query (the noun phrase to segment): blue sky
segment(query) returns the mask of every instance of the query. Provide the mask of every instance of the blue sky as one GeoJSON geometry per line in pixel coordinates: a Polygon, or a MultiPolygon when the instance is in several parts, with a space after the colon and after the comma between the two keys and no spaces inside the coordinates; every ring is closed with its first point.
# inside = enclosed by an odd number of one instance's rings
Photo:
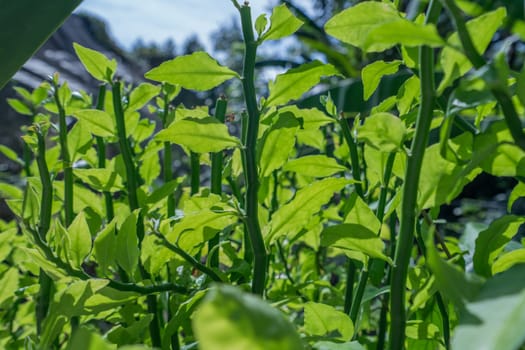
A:
{"type": "MultiPolygon", "coordinates": [[[[153,41],[162,42],[171,37],[180,48],[186,38],[194,33],[198,34],[202,42],[210,49],[209,34],[218,28],[222,23],[229,23],[234,15],[239,16],[230,0],[93,0],[84,0],[78,10],[90,12],[106,20],[110,27],[111,35],[124,47],[129,48],[136,39],[140,37],[146,42],[153,41]]],[[[254,19],[261,13],[269,13],[268,7],[276,2],[272,0],[250,0],[254,19]]]]}

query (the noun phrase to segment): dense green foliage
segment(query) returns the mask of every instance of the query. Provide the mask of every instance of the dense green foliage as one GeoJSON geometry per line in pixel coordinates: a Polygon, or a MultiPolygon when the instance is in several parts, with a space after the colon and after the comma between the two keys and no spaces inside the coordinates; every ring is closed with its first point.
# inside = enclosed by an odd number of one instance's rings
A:
{"type": "Polygon", "coordinates": [[[162,63],[144,75],[151,81],[132,86],[115,78],[117,62],[77,43],[74,48],[85,69],[101,84],[97,97],[74,91],[56,75],[32,92],[17,87],[20,98],[8,101],[16,111],[33,119],[23,138],[33,155],[22,160],[4,145],[0,151],[24,167],[25,188],[0,183],[0,192],[18,219],[0,225],[0,347],[7,349],[275,349],[519,349],[525,342],[522,326],[525,313],[525,247],[517,232],[525,220],[512,209],[525,192],[525,140],[521,116],[525,112],[524,73],[512,70],[506,61],[508,44],[484,54],[507,15],[504,7],[466,19],[462,11],[477,9],[451,0],[430,1],[425,11],[410,18],[398,10],[399,1],[364,1],[338,13],[325,23],[327,34],[370,55],[393,49],[399,54],[395,60],[376,59],[361,70],[365,100],[375,95],[384,77],[404,69],[409,75],[400,88],[363,115],[344,113],[345,101],[334,102],[331,95],[323,93],[315,107],[306,108],[298,102],[321,83],[329,84],[344,77],[335,65],[315,60],[290,69],[270,80],[265,98],[255,88],[257,48],[295,33],[303,24],[284,4],[274,8],[271,15],[252,18],[249,5],[231,2],[239,11],[244,48],[242,72],[222,65],[207,53],[198,51],[162,63]],[[508,199],[508,213],[486,226],[472,226],[457,238],[441,234],[440,208],[457,197],[466,185],[482,172],[519,180],[508,199]],[[231,104],[222,96],[213,107],[173,105],[182,88],[205,92],[229,81],[238,81],[244,99],[231,104]],[[174,177],[172,154],[181,150],[189,162],[187,176],[174,177]],[[457,31],[443,34],[437,27],[439,17],[450,18],[457,31]],[[157,114],[160,126],[145,115],[157,114]]]}

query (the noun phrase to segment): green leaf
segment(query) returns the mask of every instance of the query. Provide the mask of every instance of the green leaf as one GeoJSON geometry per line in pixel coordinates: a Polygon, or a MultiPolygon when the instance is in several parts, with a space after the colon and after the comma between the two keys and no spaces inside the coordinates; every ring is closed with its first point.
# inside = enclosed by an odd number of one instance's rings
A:
{"type": "Polygon", "coordinates": [[[354,224],[358,224],[367,228],[374,232],[375,232],[377,236],[381,227],[381,222],[379,221],[374,213],[366,203],[358,196],[356,192],[353,192],[347,200],[345,204],[349,209],[348,213],[345,218],[344,223],[354,224]]]}
{"type": "Polygon", "coordinates": [[[24,163],[18,156],[16,152],[10,148],[4,145],[0,145],[0,153],[2,154],[9,159],[21,165],[25,164],[24,163]]]}
{"type": "Polygon", "coordinates": [[[316,342],[313,346],[313,349],[318,350],[367,350],[358,341],[346,342],[345,343],[325,341],[318,341],[320,342],[316,342]]]}
{"type": "Polygon", "coordinates": [[[363,68],[361,72],[363,84],[364,93],[363,94],[365,100],[368,100],[376,90],[383,76],[393,74],[397,72],[402,61],[396,60],[387,62],[379,60],[370,64],[363,68]]]}
{"type": "Polygon", "coordinates": [[[525,197],[525,183],[523,182],[519,182],[514,188],[510,194],[509,197],[507,207],[507,211],[510,213],[512,211],[512,207],[516,200],[520,198],[525,197]]]}
{"type": "Polygon", "coordinates": [[[292,113],[286,112],[284,113],[280,113],[276,122],[266,131],[259,144],[262,149],[260,150],[259,158],[260,176],[265,177],[271,175],[273,171],[280,168],[287,160],[295,145],[295,135],[299,127],[299,123],[292,113]]]}
{"type": "Polygon", "coordinates": [[[419,24],[405,19],[398,20],[381,24],[371,30],[368,34],[362,48],[367,52],[376,52],[383,51],[399,44],[409,47],[415,47],[423,45],[434,47],[441,47],[446,43],[440,36],[435,26],[430,24],[426,25],[419,24]]]}
{"type": "Polygon", "coordinates": [[[0,307],[7,301],[12,301],[15,296],[15,293],[19,287],[19,275],[18,270],[14,267],[12,267],[7,269],[3,274],[0,279],[0,284],[2,287],[0,291],[0,307]]]}
{"type": "Polygon", "coordinates": [[[267,107],[283,105],[294,99],[298,99],[305,93],[317,84],[318,84],[322,77],[339,75],[339,73],[333,65],[329,64],[324,64],[321,62],[316,60],[291,69],[284,73],[277,75],[275,81],[269,83],[269,95],[265,103],[265,107],[267,107]]]}
{"type": "Polygon", "coordinates": [[[361,252],[373,258],[381,259],[391,264],[393,264],[392,260],[383,253],[385,246],[383,242],[376,233],[364,226],[359,224],[344,223],[342,224],[330,226],[324,229],[321,235],[321,245],[327,247],[332,247],[361,252]]]}
{"type": "Polygon", "coordinates": [[[93,189],[102,192],[116,192],[124,189],[122,178],[115,172],[109,169],[100,169],[92,168],[90,169],[74,169],[74,173],[76,177],[89,186],[93,189]]]}
{"type": "Polygon", "coordinates": [[[145,203],[148,204],[154,204],[159,202],[166,197],[173,194],[177,188],[181,183],[181,178],[177,178],[176,180],[169,181],[153,191],[146,199],[145,203]]]}
{"type": "Polygon", "coordinates": [[[274,240],[287,235],[291,236],[298,233],[308,222],[311,217],[321,210],[321,207],[329,201],[333,197],[334,193],[339,191],[352,182],[348,180],[339,178],[329,178],[314,182],[299,190],[291,201],[281,207],[273,214],[272,219],[266,226],[264,230],[265,241],[269,244],[274,240]]]}
{"type": "Polygon", "coordinates": [[[71,339],[68,343],[66,350],[114,350],[115,346],[107,342],[102,336],[95,332],[90,331],[83,327],[79,327],[73,334],[71,339]]]}
{"type": "MultiPolygon", "coordinates": [[[[274,7],[270,19],[270,27],[267,32],[263,34],[260,41],[275,40],[291,35],[296,32],[301,26],[303,22],[294,16],[286,6],[285,4],[281,4],[281,5],[274,7]]],[[[257,22],[256,27],[257,29],[257,22]]]]}
{"type": "Polygon", "coordinates": [[[94,241],[94,254],[99,267],[101,271],[102,275],[106,276],[109,272],[108,268],[114,265],[115,259],[115,251],[120,248],[117,246],[117,242],[115,232],[115,219],[106,225],[106,226],[96,237],[94,241]]]}
{"type": "Polygon", "coordinates": [[[293,325],[285,319],[283,315],[258,297],[248,293],[242,293],[237,288],[226,285],[218,285],[211,289],[197,311],[193,319],[193,328],[201,350],[221,350],[225,349],[234,350],[248,349],[253,350],[300,350],[304,349],[302,342],[293,325]]]}
{"type": "Polygon", "coordinates": [[[405,81],[399,90],[397,96],[397,108],[401,116],[402,116],[410,112],[414,104],[418,102],[420,98],[420,79],[414,75],[405,81]]]}
{"type": "Polygon", "coordinates": [[[20,68],[37,50],[65,20],[81,2],[81,0],[59,0],[51,2],[44,2],[32,0],[19,0],[15,1],[2,2],[2,9],[0,15],[0,55],[2,62],[0,66],[0,90],[20,68]]]}
{"type": "Polygon", "coordinates": [[[133,111],[139,110],[145,106],[151,99],[159,94],[162,86],[153,85],[149,83],[142,83],[134,89],[131,93],[129,97],[129,102],[126,110],[133,111]]]}
{"type": "Polygon", "coordinates": [[[481,282],[466,274],[456,266],[442,259],[439,255],[435,247],[435,246],[431,236],[425,243],[427,251],[427,257],[426,261],[435,278],[436,285],[442,294],[453,302],[458,306],[462,305],[467,301],[473,299],[479,291],[481,286],[481,282]]]}
{"type": "Polygon", "coordinates": [[[307,109],[301,109],[294,105],[279,108],[279,112],[289,112],[293,113],[295,117],[301,121],[302,129],[307,130],[313,130],[317,131],[321,127],[335,122],[335,119],[328,116],[320,110],[315,108],[307,109]]]}
{"type": "Polygon", "coordinates": [[[84,260],[89,254],[91,250],[91,235],[85,214],[82,210],[75,218],[67,230],[69,239],[69,246],[66,252],[73,266],[77,268],[81,266],[84,260]]]}
{"type": "Polygon", "coordinates": [[[288,171],[295,172],[301,175],[316,177],[328,177],[347,170],[346,167],[337,163],[336,159],[322,155],[312,155],[298,158],[290,161],[285,164],[283,168],[284,171],[288,171]]]}
{"type": "Polygon", "coordinates": [[[481,134],[476,136],[474,140],[473,153],[473,157],[479,161],[479,166],[485,171],[495,176],[525,176],[525,152],[518,147],[515,143],[505,122],[501,120],[493,123],[481,134]]]}
{"type": "Polygon", "coordinates": [[[115,252],[115,259],[118,264],[129,276],[133,276],[134,272],[138,265],[140,253],[138,245],[137,228],[137,221],[138,211],[135,211],[129,215],[123,223],[118,231],[116,239],[116,247],[118,247],[115,252]]]}
{"type": "Polygon", "coordinates": [[[266,14],[262,14],[258,16],[255,22],[255,28],[258,35],[260,37],[266,28],[268,21],[266,14]]]}
{"type": "Polygon", "coordinates": [[[31,108],[21,101],[17,99],[11,98],[7,98],[7,102],[17,113],[28,116],[33,116],[34,113],[32,112],[31,108]]]}
{"type": "Polygon", "coordinates": [[[383,152],[388,153],[402,149],[404,140],[407,134],[407,130],[402,120],[392,114],[381,112],[366,118],[364,123],[358,130],[358,138],[373,147],[383,152]]]}
{"type": "MultiPolygon", "coordinates": [[[[461,46],[457,31],[447,39],[447,46],[442,50],[440,58],[441,65],[443,69],[444,76],[438,88],[438,94],[441,94],[446,88],[452,84],[454,80],[462,76],[472,68],[472,65],[465,55],[456,48],[461,46]]],[[[467,29],[473,42],[474,46],[480,54],[484,53],[491,41],[495,33],[501,25],[506,16],[506,11],[504,6],[466,22],[467,29]]]]}
{"type": "Polygon", "coordinates": [[[382,24],[401,20],[400,14],[392,4],[383,2],[362,2],[346,9],[331,18],[325,25],[325,29],[328,34],[344,42],[361,48],[365,47],[368,35],[371,31],[382,24]]]}
{"type": "Polygon", "coordinates": [[[236,138],[229,135],[227,126],[216,119],[212,117],[202,118],[203,119],[187,118],[182,120],[178,120],[172,123],[168,128],[161,131],[154,137],[158,140],[179,144],[197,153],[219,152],[227,148],[231,148],[240,146],[240,141],[236,138]]]}
{"type": "Polygon", "coordinates": [[[101,53],[97,51],[84,47],[77,43],[73,43],[74,49],[78,57],[85,68],[95,79],[106,82],[111,83],[113,77],[116,72],[117,68],[117,61],[114,59],[111,60],[101,53]]]}
{"type": "Polygon", "coordinates": [[[199,211],[188,214],[179,222],[174,225],[166,234],[166,238],[171,242],[176,242],[183,249],[188,252],[195,252],[196,247],[205,243],[226,227],[234,223],[237,218],[237,214],[232,211],[221,211],[217,212],[209,209],[204,209],[199,211]]]}
{"type": "Polygon", "coordinates": [[[525,217],[521,217],[512,215],[507,215],[494,220],[486,230],[480,232],[476,240],[476,246],[473,258],[474,270],[480,275],[486,277],[491,276],[492,266],[493,262],[506,245],[517,233],[519,228],[525,221],[525,217]]]}
{"type": "Polygon", "coordinates": [[[498,257],[496,261],[492,265],[492,275],[495,275],[509,269],[515,265],[520,264],[525,264],[525,248],[521,248],[505,253],[498,257]]]}
{"type": "Polygon", "coordinates": [[[232,78],[241,78],[238,74],[226,67],[219,65],[217,61],[204,52],[196,52],[189,55],[176,57],[175,59],[167,61],[146,73],[145,77],[152,80],[160,82],[166,82],[175,85],[179,85],[187,89],[201,91],[209,90],[232,78]]]}
{"type": "Polygon", "coordinates": [[[110,137],[116,135],[116,131],[114,121],[112,117],[108,113],[104,111],[92,109],[86,109],[82,110],[78,110],[73,113],[73,116],[77,118],[81,123],[85,124],[92,133],[97,136],[106,137],[110,137]]]}
{"type": "Polygon", "coordinates": [[[313,336],[320,336],[334,338],[343,341],[349,341],[353,335],[354,331],[353,323],[349,316],[343,312],[337,310],[332,306],[324,304],[312,302],[308,302],[304,304],[304,328],[306,333],[313,336]]]}
{"type": "Polygon", "coordinates": [[[519,349],[525,340],[525,334],[522,327],[525,322],[525,290],[523,281],[525,280],[525,264],[521,264],[495,276],[485,284],[475,299],[466,305],[466,309],[459,315],[459,323],[454,330],[454,335],[452,339],[452,349],[479,349],[487,350],[491,349],[506,350],[519,349]]]}

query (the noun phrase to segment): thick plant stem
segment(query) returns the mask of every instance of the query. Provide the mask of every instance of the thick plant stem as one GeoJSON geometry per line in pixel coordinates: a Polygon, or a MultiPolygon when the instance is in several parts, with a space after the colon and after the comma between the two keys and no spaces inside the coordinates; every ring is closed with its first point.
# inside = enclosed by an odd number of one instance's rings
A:
{"type": "MultiPolygon", "coordinates": [[[[407,160],[407,164],[404,182],[402,189],[403,197],[399,236],[395,253],[394,266],[392,271],[390,308],[391,318],[390,346],[391,350],[403,350],[405,339],[406,318],[405,297],[406,281],[410,256],[413,244],[417,205],[417,194],[422,162],[428,141],[428,136],[433,115],[433,110],[435,98],[434,75],[434,60],[432,47],[422,46],[419,50],[421,98],[416,125],[415,133],[407,160]]],[[[438,1],[431,1],[426,21],[435,21],[439,15],[440,7],[438,1]]]]}
{"type": "MultiPolygon", "coordinates": [[[[173,179],[172,161],[172,148],[170,142],[163,142],[163,151],[164,155],[163,160],[163,179],[164,183],[167,183],[173,179]]],[[[164,128],[168,128],[168,118],[170,106],[168,98],[168,94],[164,91],[163,104],[162,123],[164,128]]],[[[169,194],[167,198],[166,208],[168,217],[174,215],[175,209],[175,198],[173,194],[169,194]]]]}
{"type": "Polygon", "coordinates": [[[70,225],[74,219],[73,206],[73,171],[68,146],[67,127],[65,111],[64,107],[59,95],[59,85],[53,80],[54,88],[54,98],[56,106],[58,110],[59,124],[59,135],[60,149],[64,173],[64,199],[65,221],[66,227],[70,225]]]}
{"type": "MultiPolygon", "coordinates": [[[[44,137],[39,130],[37,133],[38,144],[37,163],[39,171],[40,180],[42,184],[41,207],[39,221],[40,225],[38,229],[38,238],[44,242],[45,242],[47,233],[50,227],[52,211],[52,202],[53,190],[49,170],[45,158],[46,146],[44,137]]],[[[36,317],[37,333],[41,334],[43,321],[46,318],[52,296],[52,292],[53,284],[51,278],[47,275],[43,269],[40,269],[39,276],[39,284],[40,288],[36,306],[36,317]]]]}
{"type": "MultiPolygon", "coordinates": [[[[104,139],[100,136],[96,136],[98,167],[101,169],[105,168],[106,164],[106,147],[104,139]]],[[[112,196],[110,192],[104,191],[103,193],[105,204],[107,222],[110,222],[114,217],[114,211],[113,200],[112,196]]],[[[103,110],[104,106],[106,91],[106,85],[102,84],[99,88],[98,97],[97,102],[96,109],[103,110]]]]}
{"type": "Polygon", "coordinates": [[[350,314],[352,306],[353,294],[353,286],[355,281],[356,273],[357,267],[356,269],[355,262],[351,259],[347,259],[347,271],[346,275],[347,275],[345,288],[344,305],[344,311],[346,314],[350,314]]]}
{"type": "Polygon", "coordinates": [[[260,113],[257,104],[254,81],[257,44],[254,37],[250,6],[244,4],[240,9],[242,28],[245,46],[245,50],[243,66],[243,75],[242,79],[244,96],[248,115],[247,121],[246,140],[243,150],[245,154],[246,191],[245,200],[246,224],[254,258],[254,265],[252,291],[254,294],[263,295],[265,286],[266,276],[266,263],[267,255],[265,246],[260,227],[258,215],[258,192],[259,184],[257,166],[256,147],[258,134],[260,113]]]}
{"type": "MultiPolygon", "coordinates": [[[[221,195],[222,193],[222,179],[223,157],[222,151],[216,153],[212,153],[211,158],[211,193],[221,195]]],[[[218,268],[219,266],[219,251],[214,247],[218,247],[220,240],[220,235],[218,234],[208,242],[208,251],[209,253],[213,252],[209,260],[211,267],[218,268]]],[[[215,118],[224,124],[227,106],[227,101],[224,97],[220,97],[217,101],[215,111],[215,118]]]]}
{"type": "MultiPolygon", "coordinates": [[[[130,145],[126,134],[125,121],[121,98],[121,83],[118,81],[112,85],[114,111],[116,120],[119,143],[126,171],[128,198],[129,206],[132,211],[140,208],[137,195],[138,183],[137,174],[130,145]]],[[[150,335],[153,347],[161,347],[160,324],[156,296],[152,295],[148,295],[146,300],[148,312],[152,313],[153,318],[149,325],[150,335]]],[[[143,214],[139,213],[137,220],[137,237],[140,245],[144,237],[144,231],[143,214]]],[[[142,277],[146,279],[150,277],[146,270],[141,266],[139,266],[142,277]]]]}
{"type": "MultiPolygon", "coordinates": [[[[525,151],[525,136],[520,118],[512,101],[512,98],[506,87],[507,81],[499,81],[495,84],[491,84],[490,90],[500,105],[506,122],[510,132],[517,146],[525,151]]],[[[466,26],[464,19],[462,18],[461,11],[454,0],[441,0],[449,13],[458,33],[465,54],[468,59],[475,68],[479,69],[486,65],[487,63],[481,54],[476,49],[466,26]]]]}

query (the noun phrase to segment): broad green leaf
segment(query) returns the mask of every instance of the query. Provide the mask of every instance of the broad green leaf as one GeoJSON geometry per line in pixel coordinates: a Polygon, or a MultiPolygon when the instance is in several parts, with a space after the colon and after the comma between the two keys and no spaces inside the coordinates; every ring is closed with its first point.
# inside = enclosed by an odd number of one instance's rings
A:
{"type": "Polygon", "coordinates": [[[401,116],[402,116],[410,112],[414,104],[418,102],[420,98],[420,79],[414,75],[405,81],[399,90],[397,96],[397,108],[401,116]]]}
{"type": "Polygon", "coordinates": [[[363,88],[364,90],[363,95],[365,100],[368,100],[376,90],[383,76],[393,74],[397,72],[402,61],[396,60],[387,62],[379,60],[367,65],[367,66],[362,69],[361,73],[363,84],[363,88]]]}
{"type": "Polygon", "coordinates": [[[365,350],[365,346],[364,348],[358,341],[346,342],[345,343],[325,341],[319,341],[314,344],[313,347],[314,350],[365,350]]]}
{"type": "Polygon", "coordinates": [[[492,222],[488,228],[480,233],[476,241],[476,246],[473,259],[474,265],[474,269],[476,273],[482,276],[487,277],[491,276],[492,266],[494,261],[505,246],[517,233],[519,228],[525,221],[525,217],[521,217],[512,215],[508,215],[499,218],[492,222]]]}
{"type": "Polygon", "coordinates": [[[353,192],[347,200],[346,198],[347,203],[344,204],[350,209],[344,220],[344,223],[353,224],[358,224],[365,227],[378,234],[381,226],[381,224],[374,213],[366,203],[358,196],[356,192],[353,192]]]}
{"type": "Polygon", "coordinates": [[[393,264],[392,260],[383,253],[385,246],[383,242],[376,233],[364,226],[359,224],[344,223],[344,224],[330,226],[324,229],[321,235],[321,245],[327,247],[331,247],[354,251],[361,252],[373,258],[381,259],[391,264],[393,264]]]}
{"type": "Polygon", "coordinates": [[[271,220],[264,229],[265,241],[269,244],[274,240],[283,236],[296,234],[306,225],[313,215],[320,211],[322,206],[328,202],[336,192],[340,191],[342,188],[351,183],[351,181],[340,178],[329,178],[314,182],[298,191],[294,198],[289,202],[278,209],[273,215],[271,220]]]}
{"type": "Polygon", "coordinates": [[[322,336],[337,339],[343,341],[347,341],[351,339],[353,335],[354,329],[353,323],[349,316],[343,312],[337,310],[332,306],[324,304],[312,302],[307,302],[304,306],[304,328],[306,333],[313,336],[322,336]]]}
{"type": "Polygon", "coordinates": [[[182,145],[194,152],[199,153],[219,152],[227,148],[232,148],[240,146],[240,141],[236,138],[229,135],[227,126],[216,119],[212,117],[202,118],[203,119],[188,118],[181,120],[177,120],[171,124],[168,128],[159,132],[155,137],[158,141],[165,141],[182,145]]]}
{"type": "Polygon", "coordinates": [[[68,150],[73,163],[83,156],[90,150],[92,145],[93,138],[88,126],[80,122],[74,125],[71,129],[68,134],[68,150]]]}
{"type": "Polygon", "coordinates": [[[246,349],[255,350],[300,350],[304,349],[302,342],[293,325],[287,321],[283,315],[258,297],[248,293],[243,293],[234,287],[226,285],[218,285],[211,289],[193,317],[193,328],[201,350],[242,350],[246,349]]]}
{"type": "Polygon", "coordinates": [[[140,253],[138,245],[137,228],[137,221],[138,211],[135,211],[129,215],[123,223],[118,231],[116,239],[116,244],[115,259],[118,264],[129,276],[133,276],[134,272],[138,265],[140,253]]]}
{"type": "Polygon", "coordinates": [[[2,10],[0,14],[0,55],[2,62],[0,66],[0,90],[20,68],[37,50],[65,20],[81,2],[81,0],[60,0],[49,2],[44,2],[32,0],[19,0],[15,1],[2,1],[2,10]]]}
{"type": "Polygon", "coordinates": [[[466,309],[459,316],[459,323],[456,327],[452,339],[452,349],[507,350],[519,349],[525,340],[525,334],[522,327],[525,322],[525,283],[525,264],[521,264],[491,278],[483,287],[474,300],[466,305],[466,309]]]}
{"type": "Polygon", "coordinates": [[[149,101],[160,93],[161,87],[147,83],[142,83],[134,89],[131,93],[129,97],[129,102],[126,110],[134,111],[139,110],[146,105],[149,101]]]}
{"type": "Polygon", "coordinates": [[[82,210],[75,218],[67,230],[69,239],[69,248],[67,252],[69,259],[74,267],[79,268],[82,264],[85,258],[87,257],[91,250],[91,235],[85,214],[82,210]]]}
{"type": "Polygon", "coordinates": [[[473,159],[477,159],[481,168],[485,171],[495,176],[525,176],[525,152],[516,145],[505,122],[501,120],[493,123],[482,133],[474,138],[473,155],[473,159]]]}
{"type": "Polygon", "coordinates": [[[23,161],[22,160],[18,158],[18,156],[16,152],[10,148],[4,145],[0,145],[0,153],[2,154],[9,159],[19,164],[23,165],[23,161]]]}
{"type": "Polygon", "coordinates": [[[281,5],[274,7],[272,13],[270,17],[270,26],[267,32],[264,33],[261,38],[262,41],[272,40],[276,40],[290,35],[296,32],[301,26],[303,22],[294,16],[286,6],[285,4],[281,4],[281,5]]]}
{"type": "Polygon", "coordinates": [[[0,290],[0,306],[7,301],[12,300],[13,297],[15,297],[15,293],[19,287],[19,275],[18,270],[14,267],[12,267],[7,269],[1,277],[0,280],[0,286],[3,286],[0,290]]]}
{"type": "MultiPolygon", "coordinates": [[[[139,342],[147,335],[148,327],[151,322],[153,318],[153,314],[145,314],[147,315],[142,315],[135,318],[132,321],[125,324],[120,324],[114,327],[109,331],[105,334],[105,338],[112,343],[120,345],[131,344],[139,342]]],[[[119,350],[122,349],[127,348],[131,350],[129,346],[125,347],[119,347],[119,350]]]]}
{"type": "Polygon", "coordinates": [[[203,244],[212,238],[226,227],[234,223],[237,219],[236,213],[232,211],[223,211],[217,212],[209,209],[205,209],[186,216],[179,222],[166,232],[166,237],[169,241],[178,245],[183,249],[189,252],[194,252],[196,247],[203,244]]]}
{"type": "Polygon", "coordinates": [[[117,63],[115,59],[109,59],[104,55],[97,51],[84,47],[77,43],[73,43],[74,50],[87,71],[97,80],[111,83],[111,81],[117,69],[117,63]]]}
{"type": "Polygon", "coordinates": [[[157,203],[166,197],[173,194],[178,186],[181,184],[181,178],[177,178],[176,180],[169,181],[153,191],[146,199],[145,203],[148,204],[153,204],[157,203]]]}
{"type": "Polygon", "coordinates": [[[17,99],[11,98],[7,98],[7,102],[17,113],[28,116],[33,116],[34,113],[32,111],[30,107],[29,107],[23,102],[17,99]]]}
{"type": "Polygon", "coordinates": [[[404,140],[407,133],[406,127],[402,120],[392,114],[381,112],[366,118],[364,123],[358,130],[358,138],[373,147],[383,152],[388,153],[402,149],[404,140]]]}
{"type": "Polygon", "coordinates": [[[295,135],[299,127],[299,121],[294,117],[292,113],[286,112],[288,113],[280,113],[276,121],[265,133],[260,142],[259,159],[260,176],[265,177],[271,175],[273,171],[280,168],[287,160],[295,145],[295,135]]]}
{"type": "Polygon", "coordinates": [[[100,335],[96,332],[88,330],[84,327],[80,327],[73,333],[72,337],[68,343],[66,350],[115,350],[116,346],[108,342],[100,335]]]}
{"type": "Polygon", "coordinates": [[[97,136],[106,137],[110,137],[116,135],[116,131],[114,121],[112,117],[107,113],[103,111],[99,110],[91,109],[86,109],[84,110],[79,110],[75,111],[73,115],[82,123],[86,125],[91,132],[92,133],[97,136]]]}
{"type": "Polygon", "coordinates": [[[339,75],[340,74],[334,66],[330,64],[324,64],[318,60],[291,69],[284,73],[277,75],[275,81],[269,83],[269,95],[264,106],[269,107],[283,105],[292,100],[300,98],[305,93],[317,84],[319,83],[322,77],[339,75]]]}
{"type": "Polygon", "coordinates": [[[520,264],[525,264],[525,248],[520,248],[522,249],[517,249],[504,254],[500,255],[497,259],[492,265],[492,276],[502,272],[507,270],[515,265],[520,264]]]}
{"type": "Polygon", "coordinates": [[[322,155],[312,155],[310,156],[306,156],[291,160],[283,166],[283,170],[297,173],[301,175],[316,177],[328,177],[347,170],[346,167],[337,163],[336,159],[322,155]]]}
{"type": "Polygon", "coordinates": [[[157,179],[161,172],[161,163],[159,158],[159,154],[156,152],[149,152],[144,154],[141,158],[140,166],[139,169],[139,173],[141,177],[144,181],[146,185],[151,186],[156,179],[157,179]]]}
{"type": "Polygon", "coordinates": [[[399,44],[409,47],[415,47],[423,45],[434,47],[440,47],[445,44],[444,40],[440,37],[435,26],[418,24],[408,20],[402,19],[381,24],[372,29],[368,34],[362,48],[367,52],[374,52],[383,51],[399,44]]]}
{"type": "Polygon", "coordinates": [[[346,9],[331,18],[325,25],[325,29],[328,34],[346,43],[362,48],[364,47],[369,33],[374,29],[382,24],[397,21],[401,19],[400,14],[392,4],[383,2],[362,2],[346,9]]]}
{"type": "MultiPolygon", "coordinates": [[[[425,209],[438,206],[445,203],[449,203],[460,193],[464,186],[475,178],[482,170],[472,164],[463,165],[448,161],[441,156],[440,151],[439,144],[434,144],[426,149],[421,168],[421,172],[419,184],[418,205],[419,209],[425,209]]],[[[469,159],[472,135],[467,132],[451,140],[459,147],[457,153],[462,155],[462,159],[469,159]]]]}
{"type": "Polygon", "coordinates": [[[117,246],[117,242],[115,232],[115,219],[106,225],[106,226],[96,237],[93,244],[94,248],[94,254],[99,267],[103,276],[107,275],[109,271],[108,268],[114,264],[115,260],[115,251],[120,248],[117,246]]]}
{"type": "Polygon", "coordinates": [[[321,127],[335,122],[335,119],[328,116],[320,110],[315,108],[307,109],[301,109],[294,105],[279,108],[279,112],[289,112],[293,113],[295,117],[301,121],[301,125],[302,129],[307,130],[317,130],[321,127]]]}
{"type": "Polygon", "coordinates": [[[116,192],[122,190],[124,187],[122,179],[117,173],[109,169],[100,169],[93,168],[89,169],[74,169],[74,173],[76,177],[89,186],[93,189],[102,192],[104,191],[109,192],[116,192]]]}
{"type": "Polygon", "coordinates": [[[471,300],[476,296],[481,286],[481,282],[466,274],[456,266],[447,261],[443,260],[439,255],[434,245],[432,238],[430,238],[425,244],[427,251],[426,261],[435,278],[435,282],[437,287],[443,295],[448,298],[458,306],[463,305],[466,301],[471,300]]]}
{"type": "Polygon", "coordinates": [[[512,211],[512,207],[516,200],[520,198],[525,197],[525,183],[523,182],[519,182],[514,188],[510,194],[509,197],[507,207],[507,211],[510,213],[512,211]]]}
{"type": "Polygon", "coordinates": [[[175,85],[179,85],[184,88],[192,90],[203,91],[209,90],[232,78],[241,78],[238,74],[226,67],[219,65],[217,61],[204,52],[196,52],[189,55],[176,57],[175,59],[167,61],[146,73],[145,77],[154,81],[165,82],[175,85]]]}
{"type": "MultiPolygon", "coordinates": [[[[448,46],[445,47],[441,53],[440,61],[443,68],[444,76],[438,88],[438,94],[441,94],[446,88],[452,84],[454,80],[462,76],[472,68],[472,65],[465,55],[456,49],[461,46],[457,31],[447,39],[448,46]]],[[[501,7],[496,10],[484,14],[467,22],[466,26],[475,47],[479,53],[483,54],[490,43],[495,33],[501,25],[506,16],[506,11],[504,7],[501,7]]]]}

